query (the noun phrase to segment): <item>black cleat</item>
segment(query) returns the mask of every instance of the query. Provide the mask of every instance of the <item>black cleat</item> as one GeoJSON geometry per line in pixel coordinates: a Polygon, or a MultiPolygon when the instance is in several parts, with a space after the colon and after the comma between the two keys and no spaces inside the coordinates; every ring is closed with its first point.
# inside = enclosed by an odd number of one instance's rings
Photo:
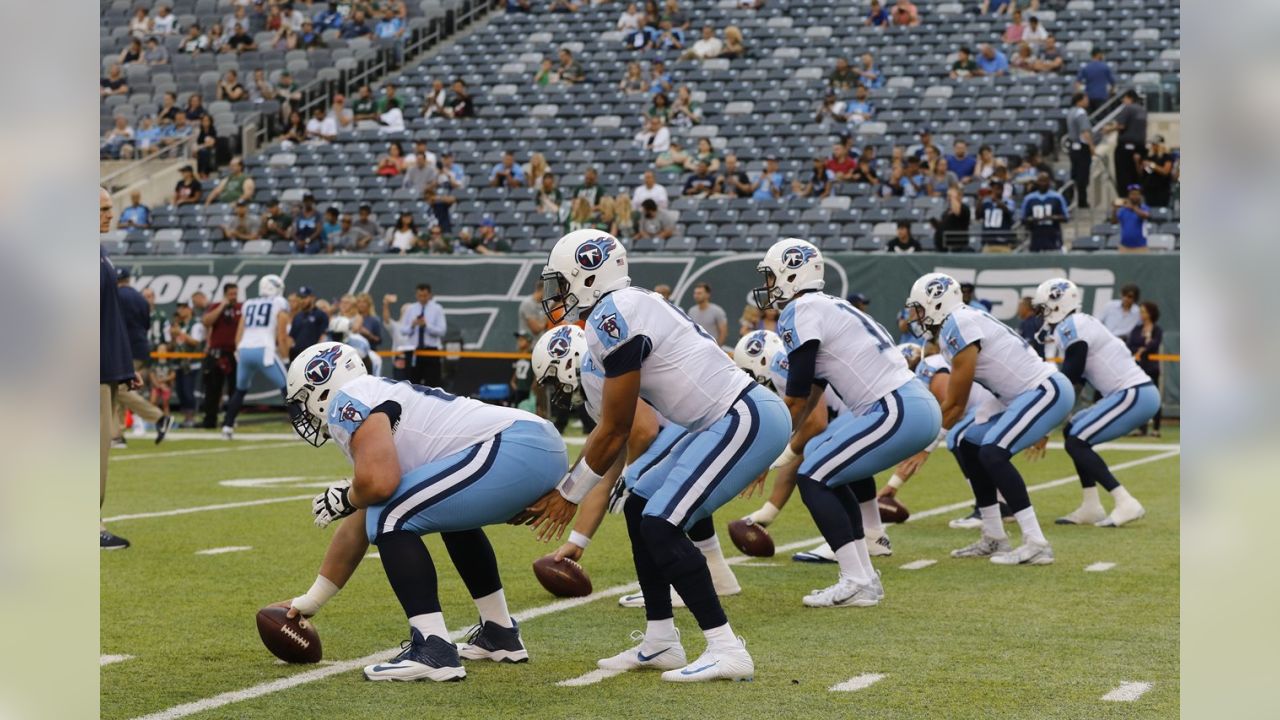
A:
{"type": "Polygon", "coordinates": [[[155,444],[161,443],[165,438],[167,433],[175,424],[175,420],[171,415],[165,414],[156,422],[156,435],[155,444]]]}
{"type": "Polygon", "coordinates": [[[436,681],[462,681],[466,674],[454,644],[436,635],[424,638],[417,629],[411,629],[411,640],[402,645],[402,652],[389,661],[364,667],[365,678],[374,681],[409,681],[425,679],[436,681]]]}
{"type": "Polygon", "coordinates": [[[491,621],[486,621],[474,628],[463,643],[458,644],[458,654],[465,659],[488,659],[498,662],[519,663],[528,661],[528,653],[520,637],[518,623],[512,618],[513,627],[505,628],[491,621]]]}
{"type": "Polygon", "coordinates": [[[130,542],[126,539],[116,535],[106,530],[100,530],[100,550],[116,550],[125,549],[130,547],[130,542]]]}

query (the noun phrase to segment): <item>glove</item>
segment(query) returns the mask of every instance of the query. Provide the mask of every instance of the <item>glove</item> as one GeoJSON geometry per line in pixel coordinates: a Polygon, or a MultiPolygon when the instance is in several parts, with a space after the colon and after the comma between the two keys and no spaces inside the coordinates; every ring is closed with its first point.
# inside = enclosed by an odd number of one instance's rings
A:
{"type": "Polygon", "coordinates": [[[607,508],[609,513],[618,513],[622,512],[622,508],[630,494],[630,492],[626,487],[621,475],[616,481],[610,492],[607,508]]]}
{"type": "Polygon", "coordinates": [[[350,515],[355,512],[357,508],[351,504],[348,498],[350,487],[350,481],[344,481],[330,487],[313,500],[313,513],[316,517],[315,524],[320,528],[324,528],[333,521],[350,515]]]}

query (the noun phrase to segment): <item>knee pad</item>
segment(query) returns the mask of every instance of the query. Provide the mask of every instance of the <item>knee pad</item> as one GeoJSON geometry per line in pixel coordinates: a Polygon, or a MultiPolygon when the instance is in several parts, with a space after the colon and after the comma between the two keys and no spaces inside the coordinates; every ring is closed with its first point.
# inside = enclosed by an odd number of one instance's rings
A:
{"type": "Polygon", "coordinates": [[[1009,451],[997,445],[992,444],[980,446],[978,453],[978,458],[984,467],[988,468],[1009,462],[1012,456],[1009,451]]]}
{"type": "Polygon", "coordinates": [[[644,516],[640,522],[641,531],[651,555],[658,566],[662,568],[668,579],[678,577],[705,565],[705,561],[700,553],[680,528],[661,518],[653,516],[644,516]]]}

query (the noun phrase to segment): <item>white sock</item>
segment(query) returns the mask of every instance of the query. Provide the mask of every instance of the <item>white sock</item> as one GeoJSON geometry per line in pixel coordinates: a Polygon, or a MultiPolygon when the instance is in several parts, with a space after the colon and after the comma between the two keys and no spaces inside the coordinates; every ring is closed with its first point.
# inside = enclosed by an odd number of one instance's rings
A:
{"type": "Polygon", "coordinates": [[[781,509],[777,507],[767,500],[761,508],[749,514],[747,517],[755,523],[766,527],[775,520],[781,509]]]}
{"type": "Polygon", "coordinates": [[[853,541],[858,553],[858,557],[863,569],[866,574],[868,581],[875,578],[875,570],[873,566],[865,538],[853,541]]]}
{"type": "Polygon", "coordinates": [[[663,645],[675,642],[678,642],[678,634],[674,621],[674,617],[660,620],[651,620],[647,621],[646,629],[644,639],[644,644],[657,645],[663,645]]]}
{"type": "Polygon", "coordinates": [[[848,578],[860,584],[867,584],[869,580],[860,558],[857,546],[857,540],[846,544],[835,550],[836,559],[839,566],[841,578],[848,578]]]}
{"type": "Polygon", "coordinates": [[[504,591],[501,587],[489,595],[474,599],[482,621],[492,622],[504,628],[512,627],[513,623],[509,613],[504,591]]]}
{"type": "Polygon", "coordinates": [[[872,500],[866,501],[859,504],[864,530],[866,534],[877,538],[884,535],[884,530],[880,515],[878,499],[873,498],[872,500]]]}
{"type": "Polygon", "coordinates": [[[708,650],[715,648],[735,648],[740,647],[741,643],[734,633],[729,623],[727,622],[723,625],[712,629],[704,630],[704,635],[707,641],[708,650]]]}
{"type": "Polygon", "coordinates": [[[700,541],[694,541],[694,544],[704,556],[714,585],[717,591],[732,591],[737,585],[736,577],[725,559],[717,534],[710,538],[700,541]]]}
{"type": "Polygon", "coordinates": [[[1101,508],[1097,485],[1083,488],[1083,496],[1082,507],[1089,508],[1101,508]]]}
{"type": "Polygon", "coordinates": [[[1134,499],[1124,486],[1120,485],[1115,488],[1110,494],[1117,504],[1123,502],[1129,502],[1134,500],[1134,499]]]}
{"type": "Polygon", "coordinates": [[[1047,541],[1041,530],[1033,507],[1030,506],[1014,514],[1016,519],[1022,532],[1024,542],[1031,541],[1046,543],[1047,541]]]}
{"type": "Polygon", "coordinates": [[[443,618],[442,612],[436,612],[413,616],[409,619],[410,625],[422,635],[424,639],[433,635],[449,641],[449,634],[443,618]]]}
{"type": "Polygon", "coordinates": [[[1007,537],[1004,529],[999,504],[978,508],[981,515],[984,535],[996,539],[1002,539],[1007,537]]]}
{"type": "Polygon", "coordinates": [[[695,546],[701,551],[704,556],[709,558],[714,555],[722,555],[720,543],[717,534],[713,534],[711,537],[703,540],[692,541],[695,546]]]}

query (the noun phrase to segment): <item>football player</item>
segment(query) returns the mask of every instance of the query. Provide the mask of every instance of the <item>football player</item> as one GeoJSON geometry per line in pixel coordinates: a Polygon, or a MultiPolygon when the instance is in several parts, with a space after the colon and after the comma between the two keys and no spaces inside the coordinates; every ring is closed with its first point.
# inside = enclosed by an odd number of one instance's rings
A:
{"type": "MultiPolygon", "coordinates": [[[[288,375],[288,397],[296,432],[317,448],[331,436],[354,466],[353,480],[332,486],[314,500],[313,509],[318,527],[364,510],[364,524],[344,523],[339,536],[363,530],[366,541],[377,545],[388,580],[410,623],[410,642],[396,658],[363,669],[369,680],[460,680],[466,675],[460,658],[521,662],[528,658],[515,621],[510,617],[494,553],[481,527],[509,520],[553,487],[568,469],[564,440],[549,422],[521,410],[490,405],[428,387],[369,376],[354,347],[329,341],[308,348],[294,362],[288,375]],[[420,536],[438,532],[480,612],[480,627],[461,649],[449,640],[438,597],[435,569],[420,536]]],[[[333,595],[364,553],[355,541],[338,542],[336,534],[321,573],[317,598],[333,595]],[[331,559],[338,569],[326,574],[331,559]],[[354,561],[348,571],[342,563],[354,561]]],[[[315,607],[314,598],[293,604],[303,614],[315,607]]]]}
{"type": "Polygon", "coordinates": [[[664,681],[695,682],[719,679],[742,680],[753,678],[754,664],[741,639],[734,634],[718,598],[705,559],[685,532],[745,488],[781,451],[791,430],[785,407],[778,398],[738,370],[714,339],[677,307],[655,293],[630,286],[626,249],[611,234],[584,228],[558,240],[543,271],[544,309],[549,317],[585,314],[589,356],[605,373],[601,395],[601,420],[581,461],[559,486],[530,509],[535,526],[561,534],[580,503],[624,450],[641,397],[666,419],[689,430],[664,459],[639,476],[623,506],[648,622],[640,645],[598,662],[603,669],[664,669],[664,681]],[[676,588],[706,636],[707,649],[696,661],[688,663],[674,624],[669,586],[676,588]]]}
{"type": "Polygon", "coordinates": [[[938,340],[943,356],[951,365],[943,408],[943,426],[952,427],[964,417],[974,383],[987,387],[1007,408],[984,422],[970,425],[959,439],[957,457],[971,485],[982,517],[982,536],[977,542],[952,552],[953,558],[988,557],[992,563],[1005,565],[1053,563],[1054,554],[1039,525],[1023,479],[1011,461],[1012,455],[1034,446],[1041,452],[1047,441],[1047,433],[1063,421],[1075,401],[1072,385],[1052,364],[1044,361],[1018,333],[986,312],[964,304],[958,281],[946,274],[930,272],[916,281],[905,304],[913,320],[938,340]],[[997,495],[997,488],[1008,503],[1022,531],[1023,544],[1013,550],[1003,527],[997,495]]]}
{"type": "MultiPolygon", "coordinates": [[[[789,366],[786,349],[780,337],[775,332],[760,330],[744,336],[735,347],[734,358],[736,364],[755,378],[757,382],[773,390],[785,399],[785,392],[789,366]]],[[[881,521],[873,479],[867,478],[850,484],[859,503],[869,556],[891,556],[892,546],[881,521]]],[[[798,457],[777,469],[770,499],[759,509],[743,518],[765,527],[772,523],[793,492],[800,461],[798,457]]],[[[812,411],[823,416],[815,419],[815,428],[825,428],[826,424],[848,410],[829,384],[824,393],[824,403],[812,411]]],[[[825,542],[813,549],[793,555],[793,560],[805,562],[835,562],[835,554],[825,542]]],[[[756,482],[762,485],[765,479],[763,474],[756,482]]],[[[748,488],[747,495],[751,494],[753,488],[748,488]]]]}
{"type": "Polygon", "coordinates": [[[1045,319],[1040,333],[1052,336],[1063,355],[1062,372],[1077,388],[1086,380],[1103,397],[1097,403],[1073,416],[1065,429],[1065,448],[1072,459],[1083,487],[1083,503],[1075,511],[1054,521],[1059,524],[1092,524],[1103,527],[1117,527],[1141,518],[1145,513],[1143,506],[1119,483],[1095,449],[1096,445],[1124,436],[1147,423],[1160,407],[1159,391],[1134,360],[1125,343],[1110,332],[1094,317],[1081,311],[1082,294],[1076,284],[1065,278],[1048,279],[1038,287],[1032,299],[1033,309],[1045,319]],[[1097,484],[1101,484],[1115,499],[1114,511],[1107,516],[1099,499],[1097,484]]]}
{"type": "MultiPolygon", "coordinates": [[[[583,500],[569,538],[554,554],[557,559],[580,560],[609,507],[621,508],[639,476],[663,460],[687,431],[656,413],[648,403],[640,398],[624,454],[620,454],[602,480],[583,500]]],[[[543,334],[532,350],[531,362],[535,381],[550,389],[552,404],[571,409],[581,404],[598,425],[605,372],[590,358],[585,332],[575,325],[563,325],[543,334]]],[[[741,588],[725,559],[709,515],[693,524],[687,534],[705,557],[718,597],[739,594],[741,588]]],[[[643,593],[630,593],[618,598],[623,607],[644,607],[643,593]]],[[[684,601],[673,588],[672,601],[673,607],[685,607],[684,601]]],[[[593,439],[588,435],[581,456],[593,439]]]]}
{"type": "Polygon", "coordinates": [[[226,439],[232,439],[237,418],[254,377],[262,375],[285,396],[286,384],[286,372],[282,358],[289,357],[289,302],[283,297],[284,283],[279,275],[269,274],[261,278],[258,286],[259,296],[244,302],[236,337],[236,354],[237,360],[235,388],[228,399],[221,434],[226,439]]]}
{"type": "Polygon", "coordinates": [[[774,243],[756,268],[764,277],[764,285],[752,291],[759,308],[783,307],[778,327],[787,355],[786,403],[796,429],[775,467],[802,458],[796,479],[802,498],[827,543],[834,551],[839,568],[837,583],[804,596],[803,603],[810,607],[867,607],[879,604],[884,590],[871,563],[864,535],[862,512],[851,485],[861,483],[870,488],[870,499],[874,502],[874,475],[917,453],[938,435],[941,416],[936,400],[914,378],[885,328],[845,300],[823,293],[825,264],[819,250],[807,241],[791,238],[774,243]],[[851,410],[824,427],[812,412],[820,403],[829,384],[851,410]]]}

